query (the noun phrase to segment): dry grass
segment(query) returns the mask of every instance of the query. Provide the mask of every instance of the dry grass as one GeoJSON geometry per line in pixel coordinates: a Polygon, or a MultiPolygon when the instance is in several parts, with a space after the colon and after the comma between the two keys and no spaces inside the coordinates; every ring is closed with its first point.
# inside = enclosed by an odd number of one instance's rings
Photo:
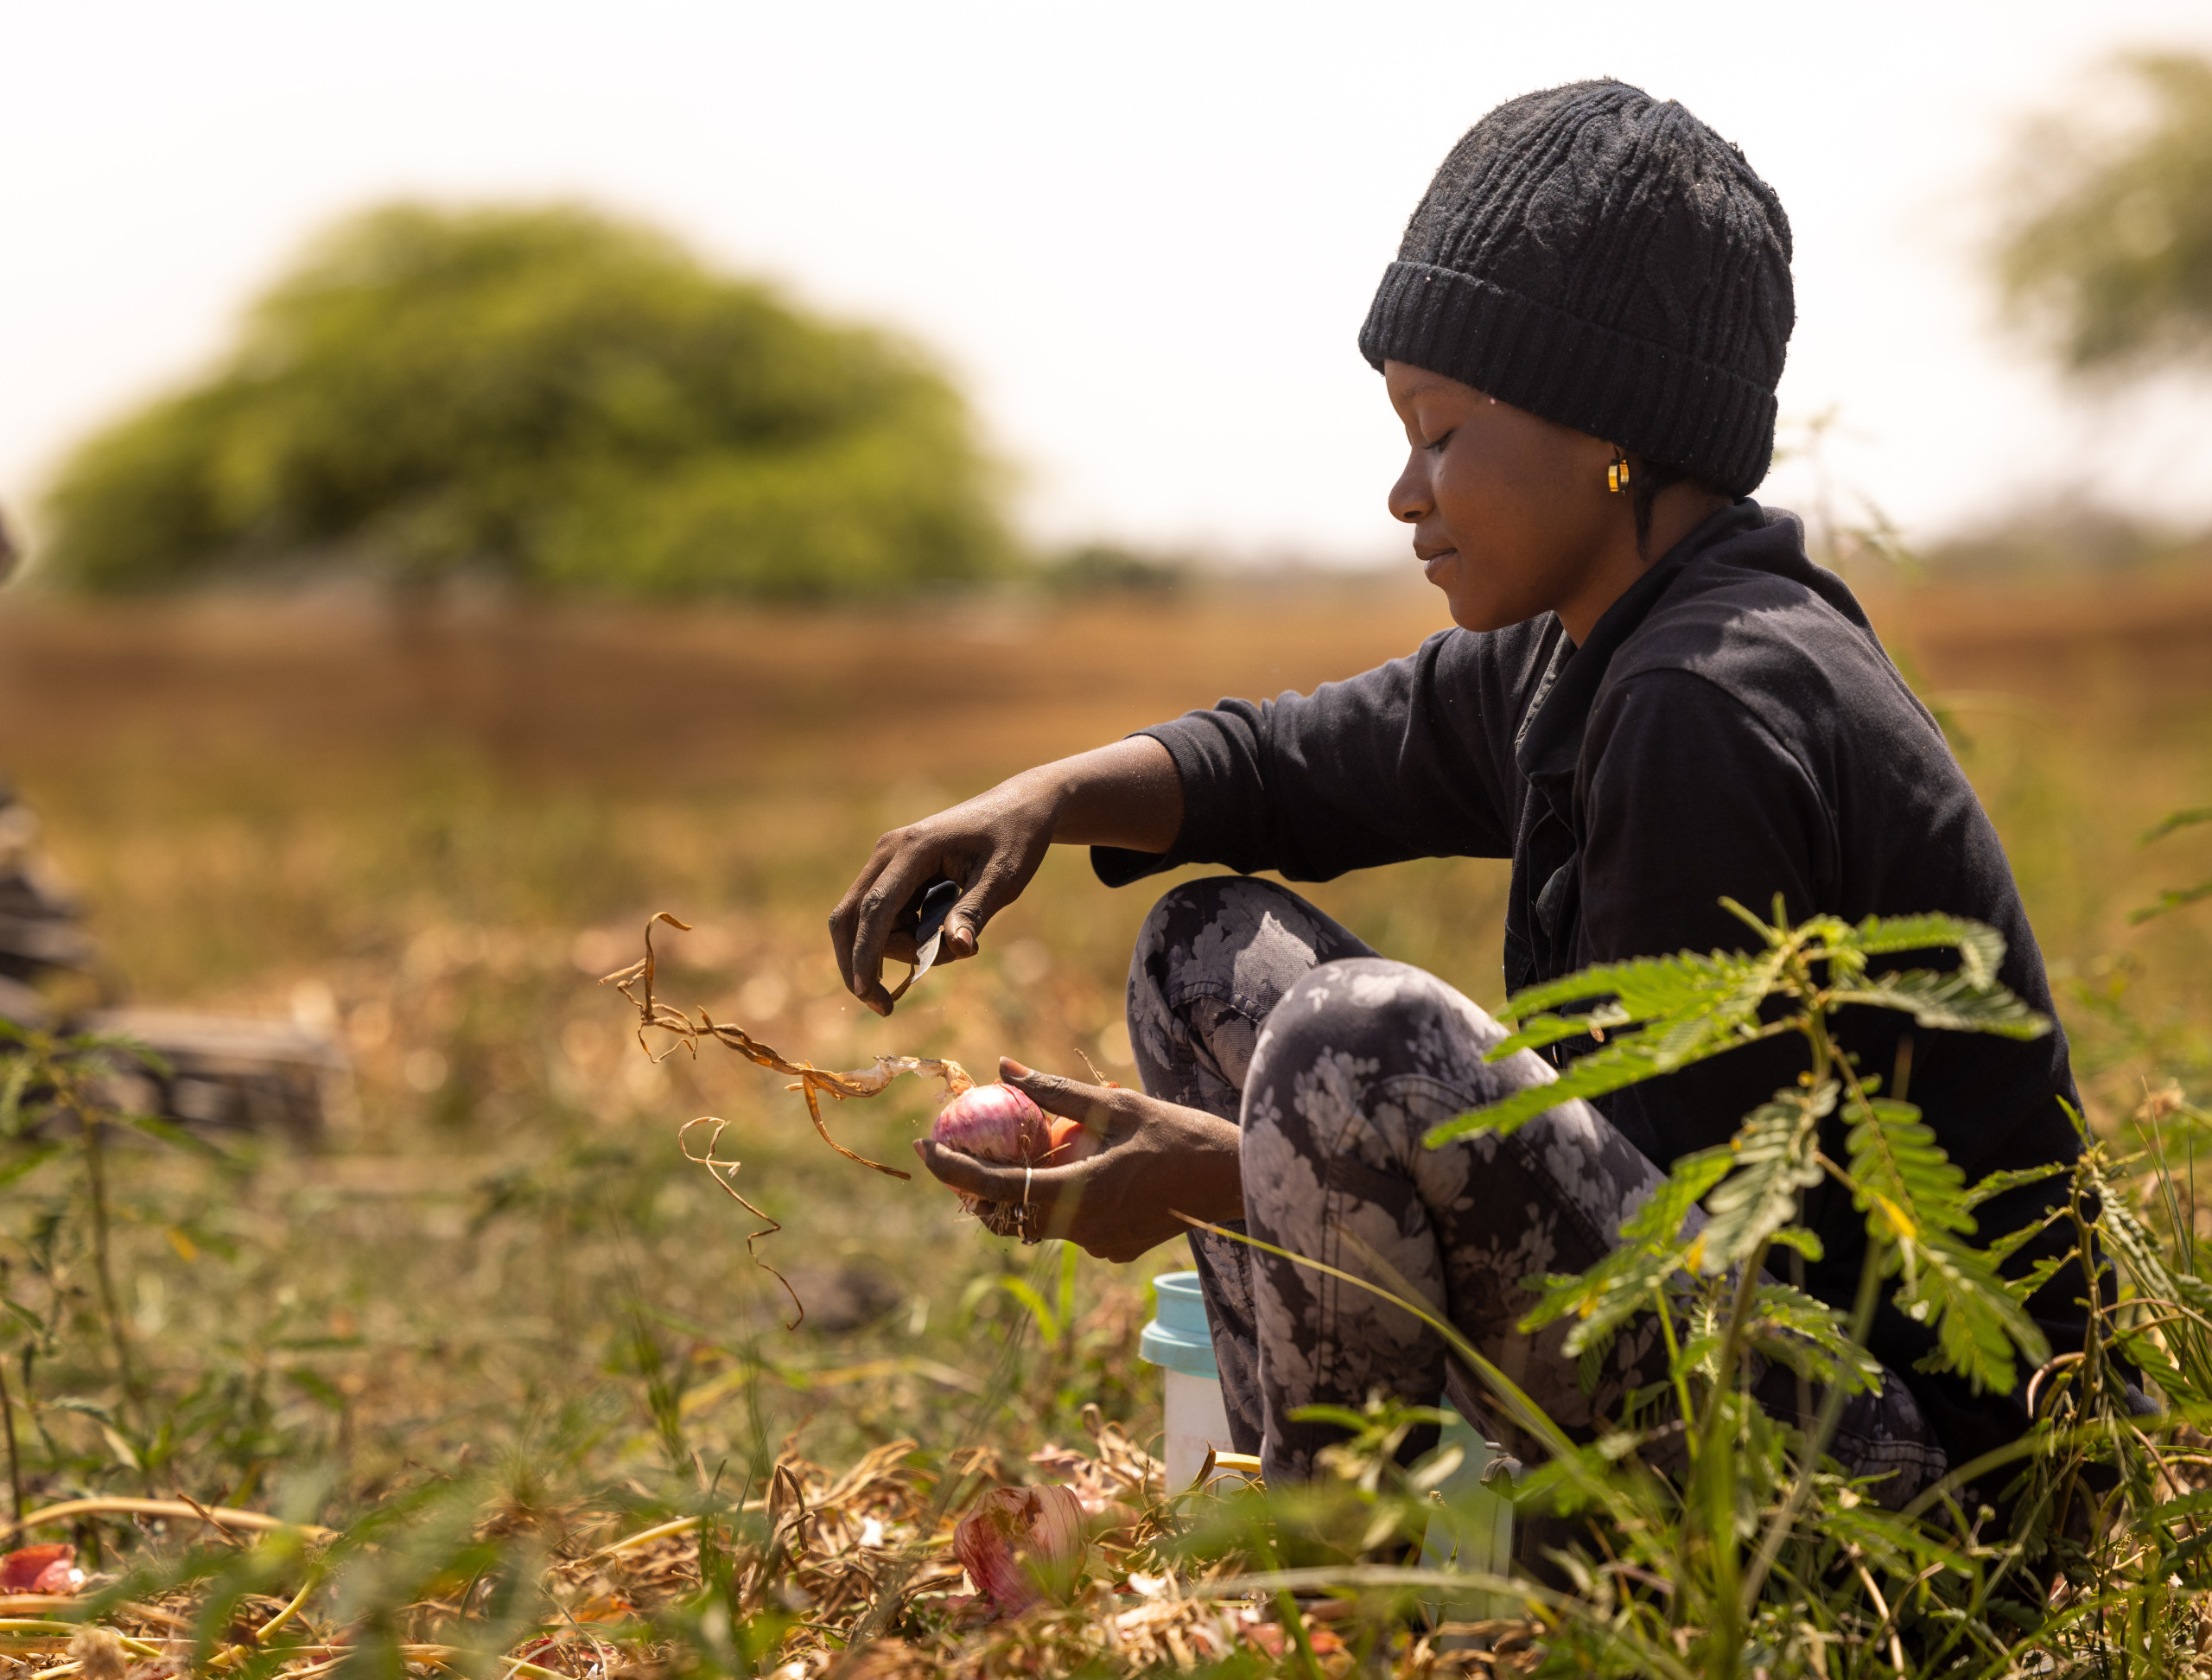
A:
{"type": "MultiPolygon", "coordinates": [[[[0,705],[13,722],[6,764],[47,818],[51,848],[87,892],[119,986],[142,1000],[314,1018],[341,1027],[356,1056],[360,1110],[321,1155],[269,1155],[226,1170],[148,1157],[124,1174],[118,1258],[132,1329],[176,1410],[177,1454],[155,1470],[105,1469],[97,1422],[55,1403],[104,1380],[97,1365],[43,1365],[33,1397],[57,1448],[53,1495],[133,1484],[239,1505],[292,1497],[299,1514],[334,1521],[429,1477],[486,1469],[540,1503],[582,1487],[769,1474],[779,1453],[835,1466],[906,1437],[1025,1454],[1096,1405],[1141,1440],[1157,1426],[1155,1387],[1134,1357],[1146,1276],[1180,1257],[1059,1271],[983,1236],[940,1188],[857,1171],[821,1149],[785,1081],[732,1059],[648,1064],[630,1042],[634,1017],[594,979],[632,957],[644,914],[666,907],[700,926],[666,951],[669,993],[822,1066],[859,1066],[880,1053],[1127,1067],[1118,1009],[1127,949],[1148,896],[1103,892],[1077,856],[1055,856],[972,963],[934,972],[887,1023],[839,993],[821,921],[876,832],[1031,763],[1225,694],[1309,687],[1408,648],[1439,620],[1427,593],[1370,582],[1318,594],[1215,594],[1171,605],[947,608],[909,620],[715,612],[415,612],[238,603],[86,608],[17,601],[0,614],[0,705]],[[707,1112],[728,1117],[749,1194],[785,1227],[769,1244],[812,1314],[798,1333],[744,1250],[742,1214],[677,1155],[672,1123],[707,1112]],[[999,1361],[1011,1361],[1007,1403],[977,1416],[999,1361]]],[[[2153,1065],[2203,1076],[2212,918],[2125,923],[2156,888],[2212,873],[2202,832],[2139,850],[2135,837],[2166,809],[2212,797],[2212,585],[2196,578],[2148,596],[1940,591],[1879,600],[1885,629],[1949,719],[2020,873],[2099,1104],[2132,1109],[2153,1065]]],[[[1313,895],[1370,942],[1495,1002],[1504,864],[1446,859],[1328,883],[1313,895]]],[[[876,1160],[900,1160],[925,1094],[841,1109],[838,1136],[876,1160]]],[[[22,1187],[26,1210],[67,1195],[56,1166],[22,1187]]]]}

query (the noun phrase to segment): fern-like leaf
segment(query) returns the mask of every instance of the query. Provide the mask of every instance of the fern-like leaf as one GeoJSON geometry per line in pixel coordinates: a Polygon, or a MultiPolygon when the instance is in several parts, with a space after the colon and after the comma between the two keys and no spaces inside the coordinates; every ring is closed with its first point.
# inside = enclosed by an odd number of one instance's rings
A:
{"type": "Polygon", "coordinates": [[[1893,1099],[1853,1099],[1847,1104],[1849,1171],[1858,1206],[1866,1215],[1869,1238],[1880,1248],[1893,1249],[1904,1279],[1894,1299],[1908,1316],[1936,1329],[1942,1365],[1965,1375],[1975,1390],[2009,1392],[2015,1380],[2013,1347],[2037,1366],[2049,1358],[2047,1340],[2004,1283],[1989,1257],[1959,1239],[1974,1230],[1961,1169],[1942,1152],[1916,1107],[1893,1099]]]}
{"type": "Polygon", "coordinates": [[[1439,1123],[1424,1138],[1428,1148],[1471,1134],[1509,1135],[1529,1120],[1571,1098],[1597,1097],[1681,1068],[1758,1037],[1758,1008],[1780,981],[1786,954],[1770,951],[1753,956],[1697,958],[1692,955],[1597,966],[1516,996],[1505,1007],[1516,1019],[1549,1005],[1611,996],[1615,1001],[1585,1016],[1536,1015],[1524,1030],[1487,1053],[1493,1062],[1530,1045],[1554,1042],[1598,1024],[1643,1021],[1641,1029],[1613,1036],[1598,1050],[1576,1060],[1555,1083],[1523,1087],[1500,1102],[1439,1123]]]}
{"type": "Polygon", "coordinates": [[[1850,1174],[1858,1187],[1859,1206],[1873,1212],[1868,1230],[1878,1239],[1912,1245],[1933,1232],[1973,1232],[1976,1224],[1965,1206],[1964,1174],[1937,1145],[1917,1106],[1893,1099],[1853,1098],[1846,1108],[1852,1127],[1847,1142],[1850,1174]]]}
{"type": "Polygon", "coordinates": [[[1586,1015],[1538,1014],[1521,1021],[1516,1032],[1484,1055],[1487,1061],[1498,1061],[1523,1049],[1541,1049],[1562,1040],[1588,1034],[1594,1028],[1605,1032],[1631,1023],[1634,1018],[1626,1009],[1616,1003],[1599,1008],[1586,1015]]]}
{"type": "Polygon", "coordinates": [[[1869,956],[1937,948],[1956,949],[1961,958],[1961,972],[1976,987],[1993,987],[2007,947],[2002,933],[1986,925],[1964,918],[1939,913],[1923,913],[1886,918],[1868,916],[1842,939],[1828,942],[1869,956]]]}
{"type": "Polygon", "coordinates": [[[1613,1037],[1597,1051],[1575,1060],[1556,1080],[1522,1087],[1500,1101],[1440,1123],[1426,1134],[1424,1142],[1431,1149],[1460,1136],[1486,1133],[1506,1136],[1529,1120],[1569,1099],[1594,1098],[1689,1066],[1760,1037],[1759,1031],[1738,1019],[1705,1015],[1690,1023],[1656,1022],[1636,1033],[1613,1037]],[[1695,1031],[1666,1030],[1671,1026],[1694,1026],[1695,1031]]]}
{"type": "Polygon", "coordinates": [[[1520,1329],[1529,1334],[1570,1314],[1579,1320],[1566,1340],[1565,1351],[1573,1356],[1612,1334],[1633,1314],[1653,1307],[1653,1294],[1685,1270],[1686,1256],[1700,1234],[1684,1229],[1699,1202],[1730,1170],[1733,1159],[1724,1147],[1699,1152],[1679,1160],[1669,1175],[1622,1225],[1619,1243],[1584,1274],[1546,1277],[1538,1303],[1521,1321],[1520,1329]]]}
{"type": "Polygon", "coordinates": [[[1937,1236],[1918,1245],[1916,1276],[1895,1298],[1909,1318],[1935,1327],[1944,1366],[1966,1376],[1976,1391],[2010,1392],[2017,1378],[2012,1352],[2016,1346],[2031,1366],[2040,1366],[2050,1355],[2047,1340],[1983,1253],[1951,1238],[1937,1236]]]}
{"type": "Polygon", "coordinates": [[[1820,1182],[1823,1172],[1816,1160],[1820,1121],[1834,1110],[1839,1089],[1832,1079],[1815,1089],[1785,1088],[1749,1114],[1727,1147],[1736,1170],[1711,1193],[1706,1204],[1712,1217],[1694,1250],[1694,1264],[1710,1276],[1745,1263],[1796,1215],[1800,1191],[1820,1182]]]}
{"type": "Polygon", "coordinates": [[[2193,1292],[2201,1304],[2212,1295],[2201,1279],[2175,1274],[2168,1265],[2159,1241],[2130,1207],[2124,1197],[2101,1181],[2096,1186],[2101,1203],[2099,1229],[2105,1251],[2129,1274],[2139,1293],[2158,1301],[2188,1301],[2193,1292]]]}
{"type": "Polygon", "coordinates": [[[2037,1182],[2068,1170],[2070,1163],[2064,1161],[2055,1161],[2026,1168],[2005,1169],[1986,1174],[1968,1187],[1962,1199],[1962,1205],[1970,1209],[2013,1189],[2037,1182]]]}
{"type": "Polygon", "coordinates": [[[1834,988],[1827,995],[1832,1003],[1878,1007],[1910,1013],[1918,1025],[1935,1029],[1985,1033],[2020,1040],[2031,1040],[2046,1034],[2052,1027],[2049,1018],[2030,1009],[2009,990],[1993,983],[1976,983],[1964,970],[1948,975],[1926,970],[1886,974],[1859,986],[1834,988]]]}
{"type": "Polygon", "coordinates": [[[1598,997],[1616,997],[1628,1013],[1624,1019],[1643,1020],[1685,1009],[1731,990],[1752,967],[1764,967],[1764,958],[1715,951],[1706,957],[1686,951],[1670,957],[1649,958],[1595,965],[1512,995],[1503,1009],[1506,1018],[1519,1021],[1536,1013],[1598,997]]]}
{"type": "Polygon", "coordinates": [[[1850,1339],[1844,1315],[1826,1303],[1790,1286],[1766,1282],[1757,1286],[1752,1317],[1746,1329],[1754,1346],[1770,1361],[1785,1365],[1816,1384],[1840,1381],[1850,1393],[1866,1391],[1879,1384],[1882,1371],[1879,1360],[1850,1339]]]}

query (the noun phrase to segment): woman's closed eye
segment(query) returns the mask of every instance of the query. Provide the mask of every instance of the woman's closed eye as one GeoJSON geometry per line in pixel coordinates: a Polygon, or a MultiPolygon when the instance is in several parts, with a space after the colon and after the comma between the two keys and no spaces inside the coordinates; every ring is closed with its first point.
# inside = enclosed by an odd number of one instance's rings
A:
{"type": "Polygon", "coordinates": [[[1441,453],[1456,434],[1456,428],[1446,431],[1433,441],[1425,443],[1422,447],[1431,454],[1441,453]]]}

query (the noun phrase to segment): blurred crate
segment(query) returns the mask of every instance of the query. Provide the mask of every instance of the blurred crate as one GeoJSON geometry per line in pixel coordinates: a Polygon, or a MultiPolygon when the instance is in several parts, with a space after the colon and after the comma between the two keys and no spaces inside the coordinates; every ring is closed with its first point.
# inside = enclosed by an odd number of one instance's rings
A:
{"type": "Polygon", "coordinates": [[[326,1139],[334,1118],[353,1102],[351,1061],[334,1034],[296,1023],[234,1019],[156,1009],[118,1009],[95,1012],[71,1022],[72,1030],[127,1036],[156,1053],[168,1066],[166,1073],[119,1059],[109,1098],[119,1109],[173,1120],[213,1142],[240,1134],[280,1136],[309,1149],[326,1139]]]}
{"type": "MultiPolygon", "coordinates": [[[[97,945],[81,927],[82,903],[38,847],[38,817],[3,783],[0,783],[0,978],[24,983],[50,970],[90,971],[96,959],[97,945]]],[[[25,997],[10,994],[0,1005],[0,1013],[6,1013],[5,1002],[24,1006],[25,997]]]]}
{"type": "Polygon", "coordinates": [[[349,1110],[353,1099],[350,1061],[334,1034],[296,1023],[223,1018],[162,1009],[104,1009],[56,1021],[54,1006],[31,983],[45,974],[96,972],[98,945],[82,927],[82,902],[43,855],[35,813],[0,781],[0,1016],[27,1028],[125,1035],[157,1052],[168,1070],[160,1073],[118,1053],[105,1098],[121,1110],[176,1122],[212,1140],[246,1133],[282,1137],[310,1148],[325,1139],[334,1117],[349,1110]]]}
{"type": "Polygon", "coordinates": [[[40,1030],[50,1028],[53,1023],[53,1011],[47,1000],[31,987],[20,980],[0,974],[0,1018],[28,1029],[40,1030]]]}

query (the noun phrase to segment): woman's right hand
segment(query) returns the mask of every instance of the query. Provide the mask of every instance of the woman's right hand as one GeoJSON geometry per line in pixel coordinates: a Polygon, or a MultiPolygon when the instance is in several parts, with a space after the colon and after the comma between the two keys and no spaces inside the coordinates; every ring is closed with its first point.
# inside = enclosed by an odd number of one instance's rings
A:
{"type": "Polygon", "coordinates": [[[938,962],[957,960],[974,954],[981,928],[1027,887],[1054,837],[1061,805],[1052,781],[1033,770],[921,822],[884,834],[829,920],[833,945],[844,984],[869,1009],[887,1016],[893,1002],[880,979],[883,958],[916,961],[911,931],[895,926],[931,882],[950,878],[963,890],[943,926],[938,962]]]}
{"type": "Polygon", "coordinates": [[[942,930],[939,962],[973,956],[982,927],[1026,888],[1051,843],[1102,843],[1162,853],[1173,844],[1182,821],[1182,786],[1171,755],[1156,738],[1139,735],[1028,771],[947,811],[884,835],[829,920],[833,947],[845,986],[869,1009],[888,1016],[893,1005],[880,977],[885,956],[912,963],[916,955],[910,932],[897,926],[931,881],[950,878],[963,889],[942,930]]]}

